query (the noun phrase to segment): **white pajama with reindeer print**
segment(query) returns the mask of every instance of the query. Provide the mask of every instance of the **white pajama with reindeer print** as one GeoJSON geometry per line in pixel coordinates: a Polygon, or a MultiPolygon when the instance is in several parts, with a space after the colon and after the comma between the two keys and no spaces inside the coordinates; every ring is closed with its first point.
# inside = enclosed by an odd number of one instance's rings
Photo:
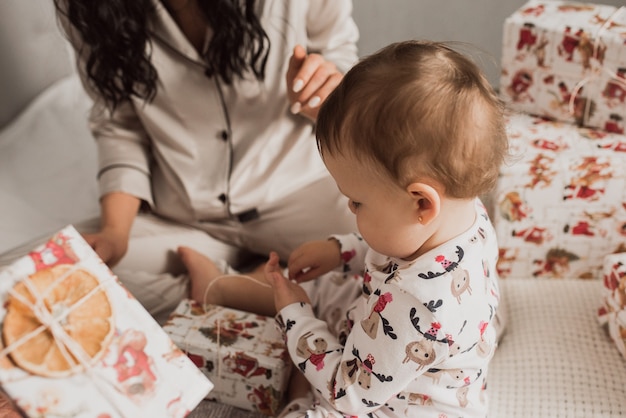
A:
{"type": "Polygon", "coordinates": [[[286,415],[290,417],[333,417],[352,416],[389,417],[485,417],[487,413],[486,381],[488,366],[497,344],[494,323],[499,300],[498,278],[495,270],[498,251],[495,233],[482,203],[476,200],[476,220],[468,231],[411,261],[392,258],[375,252],[357,235],[335,236],[341,244],[343,271],[330,273],[318,279],[307,289],[313,304],[291,304],[282,310],[276,318],[285,335],[291,357],[313,387],[314,402],[286,415]]]}

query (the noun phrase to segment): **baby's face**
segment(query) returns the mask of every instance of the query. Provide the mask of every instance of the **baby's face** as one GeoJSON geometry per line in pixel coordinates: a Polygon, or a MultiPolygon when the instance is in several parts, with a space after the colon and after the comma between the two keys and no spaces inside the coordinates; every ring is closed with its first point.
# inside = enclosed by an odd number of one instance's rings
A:
{"type": "Polygon", "coordinates": [[[421,244],[416,236],[421,226],[418,221],[414,201],[409,193],[401,188],[388,177],[366,163],[358,161],[351,155],[339,155],[335,156],[326,154],[323,158],[327,168],[335,180],[340,191],[348,198],[350,210],[355,214],[359,231],[363,238],[372,249],[384,255],[401,258],[407,258],[416,252],[421,244]]]}

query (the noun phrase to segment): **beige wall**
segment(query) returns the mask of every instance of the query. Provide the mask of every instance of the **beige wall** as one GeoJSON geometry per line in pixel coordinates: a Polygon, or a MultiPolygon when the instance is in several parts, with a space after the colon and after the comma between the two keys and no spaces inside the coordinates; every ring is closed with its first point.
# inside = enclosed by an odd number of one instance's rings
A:
{"type": "MultiPolygon", "coordinates": [[[[525,4],[527,0],[354,0],[354,16],[361,31],[361,38],[359,44],[361,55],[368,54],[389,43],[406,39],[427,39],[441,41],[463,41],[479,47],[482,52],[473,54],[486,72],[489,79],[494,86],[498,85],[502,35],[502,24],[506,17],[525,4]]],[[[601,0],[593,3],[621,6],[626,5],[626,0],[601,0]]]]}
{"type": "MultiPolygon", "coordinates": [[[[354,17],[362,32],[359,46],[361,55],[369,54],[391,42],[407,39],[460,40],[477,46],[485,52],[476,55],[492,83],[497,86],[499,66],[502,23],[505,17],[524,4],[526,0],[354,0],[354,17]]],[[[67,50],[57,29],[53,14],[52,0],[0,0],[0,127],[17,114],[39,91],[71,70],[67,50]]],[[[600,3],[619,6],[624,4],[624,0],[604,0],[600,3]]]]}
{"type": "Polygon", "coordinates": [[[12,118],[41,90],[70,71],[71,65],[69,61],[67,49],[54,20],[52,0],[0,0],[0,128],[12,118]]]}

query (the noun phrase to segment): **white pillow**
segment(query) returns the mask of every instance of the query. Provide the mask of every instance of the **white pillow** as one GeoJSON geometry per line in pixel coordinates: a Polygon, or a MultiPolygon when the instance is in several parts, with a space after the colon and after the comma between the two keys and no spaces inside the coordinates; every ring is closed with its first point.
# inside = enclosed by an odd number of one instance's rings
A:
{"type": "Polygon", "coordinates": [[[39,237],[48,235],[65,226],[97,215],[99,210],[96,177],[97,167],[96,144],[87,127],[87,115],[91,102],[84,92],[77,76],[72,74],[56,82],[41,93],[9,124],[0,133],[0,254],[14,247],[39,237]]]}

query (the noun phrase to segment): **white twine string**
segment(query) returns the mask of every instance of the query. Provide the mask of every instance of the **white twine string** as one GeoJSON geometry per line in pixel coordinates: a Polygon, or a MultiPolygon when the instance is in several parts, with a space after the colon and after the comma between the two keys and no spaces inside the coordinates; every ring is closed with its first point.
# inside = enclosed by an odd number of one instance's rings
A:
{"type": "MultiPolygon", "coordinates": [[[[219,383],[214,383],[218,392],[222,389],[221,384],[222,369],[221,340],[222,317],[215,320],[216,328],[216,343],[217,347],[216,352],[216,376],[219,383]]],[[[227,278],[240,278],[251,281],[263,287],[271,288],[272,286],[259,280],[247,275],[229,274],[224,274],[213,279],[206,288],[204,294],[202,308],[206,311],[207,305],[211,305],[207,302],[209,295],[209,291],[214,284],[219,280],[227,278]]],[[[184,341],[185,351],[189,352],[191,333],[191,328],[185,336],[184,341]]],[[[204,327],[210,316],[205,315],[197,329],[204,327]]]]}
{"type": "Polygon", "coordinates": [[[252,281],[263,287],[273,288],[270,284],[256,279],[248,275],[225,274],[215,278],[209,284],[205,290],[203,298],[203,306],[208,304],[207,300],[208,298],[210,288],[219,280],[230,277],[231,278],[240,278],[252,281]]]}
{"type": "MultiPolygon", "coordinates": [[[[626,7],[622,6],[609,16],[598,30],[595,36],[592,54],[592,68],[585,77],[576,84],[571,93],[568,108],[570,114],[575,116],[575,101],[580,91],[585,84],[599,77],[601,73],[606,73],[611,76],[611,80],[620,84],[626,88],[626,81],[622,80],[615,76],[615,71],[608,70],[603,64],[599,65],[596,58],[598,51],[600,41],[603,34],[618,16],[626,10],[626,7]]],[[[582,120],[585,121],[589,118],[591,109],[591,100],[587,100],[585,103],[585,107],[582,120]]]]}

